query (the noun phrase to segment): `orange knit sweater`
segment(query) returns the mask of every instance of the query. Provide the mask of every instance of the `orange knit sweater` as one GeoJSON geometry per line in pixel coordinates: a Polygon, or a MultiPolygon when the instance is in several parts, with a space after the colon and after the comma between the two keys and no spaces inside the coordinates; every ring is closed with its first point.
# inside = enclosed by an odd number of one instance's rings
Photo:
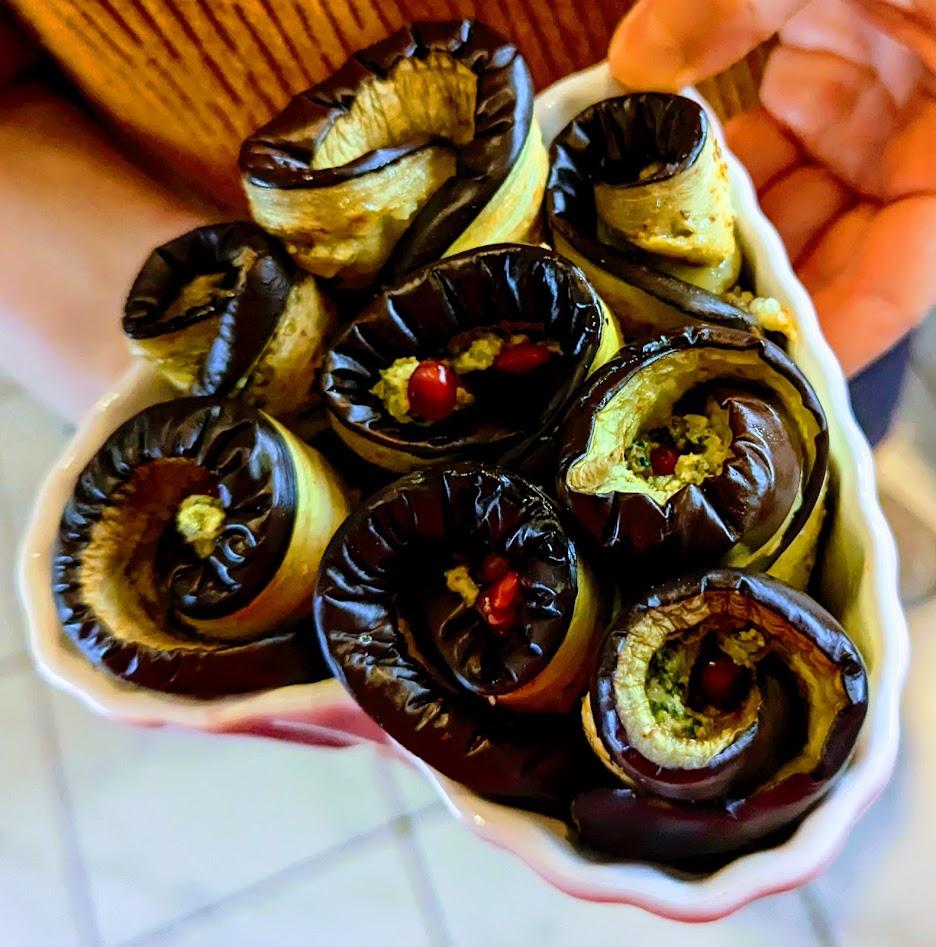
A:
{"type": "Polygon", "coordinates": [[[631,4],[629,0],[309,0],[12,0],[11,8],[92,105],[136,150],[147,165],[166,181],[183,175],[200,191],[228,203],[241,203],[236,161],[242,139],[281,109],[294,94],[328,77],[353,52],[371,44],[410,21],[475,17],[514,40],[528,61],[537,87],[603,59],[613,28],[631,4]]]}

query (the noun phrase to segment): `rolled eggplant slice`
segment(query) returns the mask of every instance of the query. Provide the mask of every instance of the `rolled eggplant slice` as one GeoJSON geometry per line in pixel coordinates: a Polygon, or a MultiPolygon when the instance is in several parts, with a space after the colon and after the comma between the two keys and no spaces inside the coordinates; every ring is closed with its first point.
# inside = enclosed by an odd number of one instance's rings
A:
{"type": "Polygon", "coordinates": [[[620,788],[588,790],[575,800],[571,813],[583,841],[613,855],[674,861],[743,850],[800,818],[823,797],[851,754],[868,707],[867,675],[861,655],[837,621],[811,598],[768,576],[733,570],[722,570],[685,577],[659,588],[617,620],[604,640],[583,715],[589,741],[603,763],[621,782],[620,788]]]}
{"type": "Polygon", "coordinates": [[[743,256],[735,232],[735,216],[730,197],[727,167],[705,111],[689,98],[661,93],[640,93],[602,101],[581,112],[552,142],[545,206],[555,248],[580,266],[619,319],[628,338],[639,339],[700,322],[760,332],[777,332],[792,338],[796,334],[793,319],[777,301],[737,290],[743,256]]]}
{"type": "Polygon", "coordinates": [[[729,329],[695,327],[639,345],[626,347],[585,385],[562,423],[557,488],[560,500],[596,543],[625,562],[645,568],[657,577],[701,566],[732,565],[767,572],[805,589],[820,535],[828,473],[828,428],[824,412],[807,378],[775,344],[752,334],[729,329]]]}
{"type": "Polygon", "coordinates": [[[317,399],[317,371],[323,358],[325,341],[335,325],[335,312],[314,279],[297,268],[281,243],[251,222],[203,226],[175,239],[153,251],[132,286],[124,310],[123,327],[134,353],[148,359],[178,389],[192,395],[235,396],[287,422],[313,407],[317,399]]]}
{"type": "Polygon", "coordinates": [[[324,398],[332,426],[346,444],[371,463],[400,472],[459,457],[519,458],[553,427],[583,380],[621,348],[618,326],[578,269],[550,250],[532,246],[502,245],[470,251],[422,268],[399,286],[385,292],[332,342],[321,373],[324,398]]]}
{"type": "Polygon", "coordinates": [[[331,79],[295,97],[285,110],[245,141],[240,157],[241,176],[254,220],[281,237],[303,268],[350,288],[362,288],[376,281],[390,286],[415,269],[444,256],[486,244],[535,238],[549,160],[533,115],[533,87],[528,68],[514,45],[488,27],[469,19],[440,23],[415,23],[353,56],[331,79]]]}
{"type": "Polygon", "coordinates": [[[203,697],[244,692],[327,677],[321,655],[294,628],[310,611],[315,574],[326,545],[349,509],[342,485],[326,461],[269,417],[228,399],[183,398],[147,408],[116,430],[82,472],[63,513],[53,565],[53,592],[65,633],[89,660],[127,682],[167,692],[203,697]]]}
{"type": "Polygon", "coordinates": [[[501,797],[556,800],[567,794],[582,776],[581,733],[575,733],[573,708],[584,690],[596,629],[600,627],[598,592],[590,572],[561,528],[557,510],[544,495],[515,475],[498,468],[466,463],[434,467],[402,478],[355,509],[327,549],[316,584],[313,622],[333,671],[365,711],[398,742],[444,774],[479,792],[501,797]]]}

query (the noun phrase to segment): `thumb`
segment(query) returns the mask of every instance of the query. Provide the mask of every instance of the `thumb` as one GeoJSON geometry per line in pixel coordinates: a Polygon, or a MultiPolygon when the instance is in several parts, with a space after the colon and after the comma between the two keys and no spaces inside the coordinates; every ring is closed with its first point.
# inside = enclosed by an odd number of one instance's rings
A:
{"type": "Polygon", "coordinates": [[[639,0],[618,25],[609,47],[609,64],[614,78],[633,88],[674,91],[717,74],[728,68],[780,29],[792,15],[807,4],[808,0],[639,0]]]}

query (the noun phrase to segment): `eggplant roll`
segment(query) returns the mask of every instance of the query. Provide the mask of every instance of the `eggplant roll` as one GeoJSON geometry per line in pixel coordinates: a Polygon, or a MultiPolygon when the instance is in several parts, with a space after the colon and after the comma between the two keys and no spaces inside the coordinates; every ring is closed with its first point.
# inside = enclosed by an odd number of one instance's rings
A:
{"type": "Polygon", "coordinates": [[[335,324],[335,312],[313,278],[299,269],[279,241],[249,221],[200,227],[152,251],[132,286],[124,309],[123,328],[133,352],[153,362],[158,371],[178,389],[192,395],[236,396],[287,423],[312,408],[317,400],[317,375],[327,338],[335,324]]]}
{"type": "Polygon", "coordinates": [[[202,697],[264,689],[328,676],[320,654],[296,628],[310,612],[314,580],[325,546],[350,509],[341,483],[324,459],[271,418],[229,399],[182,398],[145,409],[117,429],[82,471],[62,516],[53,566],[53,593],[66,635],[91,661],[126,681],[158,690],[202,697]]]}
{"type": "Polygon", "coordinates": [[[624,561],[658,577],[701,566],[727,565],[767,572],[804,589],[814,561],[821,528],[828,475],[828,430],[825,414],[809,382],[777,345],[750,333],[710,326],[685,329],[643,344],[626,347],[588,381],[562,423],[557,487],[559,498],[594,542],[624,561]]]}
{"type": "Polygon", "coordinates": [[[768,576],[727,569],[685,577],[660,587],[616,621],[602,644],[589,695],[583,706],[583,721],[592,748],[621,784],[618,788],[590,789],[577,797],[571,808],[582,841],[617,856],[672,861],[741,851],[799,819],[822,798],[851,754],[867,709],[868,681],[861,655],[838,622],[811,598],[768,576]]]}
{"type": "Polygon", "coordinates": [[[533,87],[528,68],[514,45],[497,33],[472,19],[440,23],[417,23],[354,55],[331,79],[295,97],[285,110],[245,141],[240,156],[241,177],[254,220],[283,239],[299,263],[309,271],[350,288],[362,288],[376,281],[390,286],[421,265],[482,244],[536,239],[548,165],[547,155],[533,115],[533,87]]]}
{"type": "Polygon", "coordinates": [[[561,527],[556,509],[546,496],[514,474],[465,461],[415,472],[397,481],[354,510],[326,550],[316,583],[313,621],[332,670],[362,707],[391,737],[444,774],[479,792],[501,797],[559,799],[581,778],[581,733],[576,731],[574,708],[585,689],[600,620],[598,594],[592,575],[561,527]]]}
{"type": "Polygon", "coordinates": [[[795,336],[795,327],[789,314],[777,300],[757,297],[738,288],[743,255],[735,233],[735,215],[729,191],[728,169],[705,111],[691,99],[664,93],[639,93],[599,102],[579,114],[555,139],[550,150],[550,172],[546,193],[546,213],[555,248],[580,266],[619,319],[627,337],[637,340],[697,322],[795,336]]]}
{"type": "Polygon", "coordinates": [[[577,268],[546,248],[505,244],[470,251],[424,267],[396,287],[385,292],[335,339],[325,358],[321,377],[325,403],[333,427],[347,445],[371,463],[399,472],[455,458],[482,457],[512,462],[552,430],[577,388],[589,374],[620,349],[621,339],[617,324],[577,268]]]}

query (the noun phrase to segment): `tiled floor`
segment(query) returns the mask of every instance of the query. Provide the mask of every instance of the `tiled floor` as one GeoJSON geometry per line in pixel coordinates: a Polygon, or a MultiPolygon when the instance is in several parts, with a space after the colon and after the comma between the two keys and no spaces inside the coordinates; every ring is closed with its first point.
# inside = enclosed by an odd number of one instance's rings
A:
{"type": "MultiPolygon", "coordinates": [[[[656,918],[633,908],[580,903],[554,891],[509,855],[487,847],[450,819],[426,787],[403,767],[364,750],[317,750],[250,739],[127,729],[93,716],[72,699],[51,690],[34,676],[27,655],[11,579],[13,551],[39,477],[65,442],[64,428],[14,388],[0,382],[0,595],[9,620],[0,630],[0,945],[15,947],[141,945],[184,947],[298,944],[351,947],[373,943],[471,947],[579,945],[613,940],[632,945],[838,945],[856,947],[936,945],[931,866],[936,837],[936,690],[929,681],[936,666],[936,601],[920,605],[911,612],[915,654],[906,700],[906,738],[897,775],[885,795],[856,830],[846,850],[822,879],[804,890],[757,902],[726,920],[693,928],[656,918]]],[[[907,395],[906,430],[936,467],[936,323],[927,327],[917,372],[907,395]]]]}

